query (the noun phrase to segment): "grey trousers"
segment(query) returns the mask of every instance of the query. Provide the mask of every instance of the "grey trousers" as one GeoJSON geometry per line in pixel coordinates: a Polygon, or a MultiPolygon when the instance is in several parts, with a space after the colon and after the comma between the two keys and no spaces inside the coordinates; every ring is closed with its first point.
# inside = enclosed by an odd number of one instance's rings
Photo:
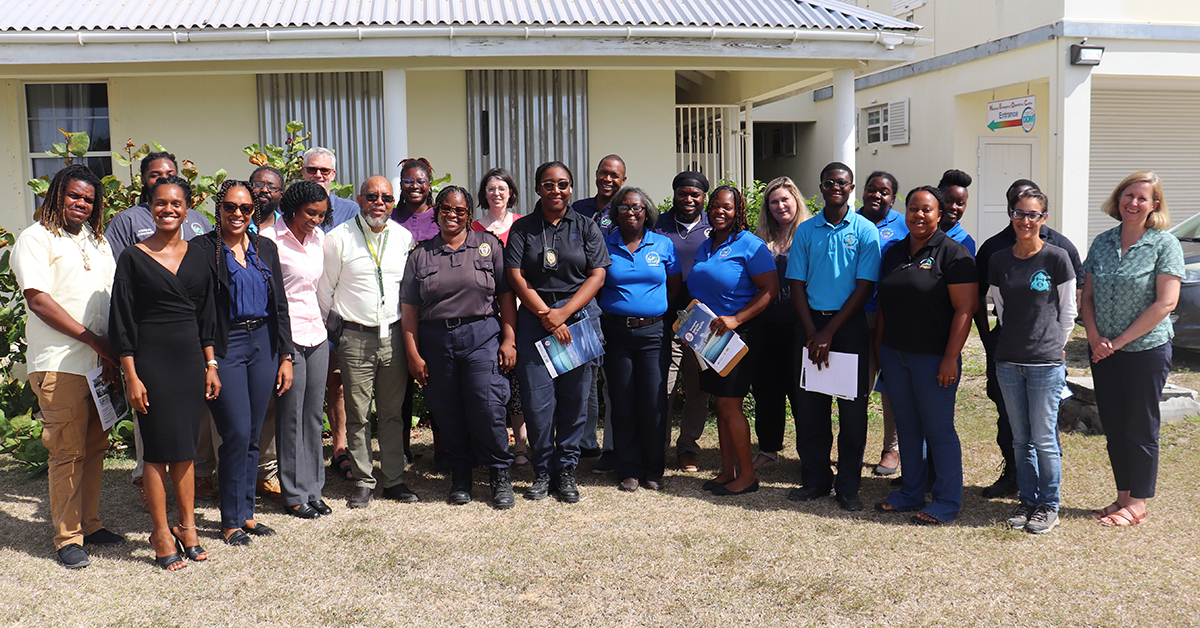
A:
{"type": "Polygon", "coordinates": [[[283,502],[288,508],[322,499],[321,493],[325,482],[324,458],[322,444],[323,410],[329,355],[328,342],[315,347],[296,346],[293,365],[293,381],[290,389],[276,399],[274,416],[278,474],[283,502]]]}
{"type": "Polygon", "coordinates": [[[401,414],[408,378],[407,359],[398,321],[386,339],[380,339],[377,332],[363,332],[346,329],[338,343],[337,352],[345,394],[347,449],[357,486],[375,488],[369,416],[373,398],[377,417],[380,464],[383,486],[387,488],[400,484],[406,464],[403,442],[404,432],[412,428],[401,414]]]}

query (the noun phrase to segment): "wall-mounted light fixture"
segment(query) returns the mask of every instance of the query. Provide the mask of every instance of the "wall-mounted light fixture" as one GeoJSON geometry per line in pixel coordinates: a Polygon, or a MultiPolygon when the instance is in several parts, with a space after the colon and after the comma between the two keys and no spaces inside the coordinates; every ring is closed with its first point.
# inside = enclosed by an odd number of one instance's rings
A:
{"type": "Polygon", "coordinates": [[[1105,48],[1103,46],[1087,45],[1087,37],[1079,44],[1074,44],[1070,46],[1071,58],[1071,65],[1097,66],[1100,65],[1105,48]]]}

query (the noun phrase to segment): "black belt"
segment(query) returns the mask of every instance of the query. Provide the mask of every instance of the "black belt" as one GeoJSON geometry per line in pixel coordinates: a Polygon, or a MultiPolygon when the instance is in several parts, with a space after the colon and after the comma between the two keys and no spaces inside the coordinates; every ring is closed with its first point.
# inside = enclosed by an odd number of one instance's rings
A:
{"type": "Polygon", "coordinates": [[[812,310],[811,312],[814,314],[831,317],[837,314],[839,311],[820,311],[812,310]]]}
{"type": "Polygon", "coordinates": [[[267,316],[244,321],[232,322],[230,328],[232,330],[239,330],[254,331],[266,325],[268,320],[267,316]]]}
{"type": "Polygon", "coordinates": [[[424,323],[428,323],[438,327],[444,326],[447,329],[453,329],[489,318],[489,316],[479,315],[480,316],[460,317],[435,320],[421,321],[424,323]]]}
{"type": "Polygon", "coordinates": [[[660,315],[653,317],[645,317],[623,316],[606,313],[602,313],[602,317],[615,321],[629,328],[639,328],[655,324],[664,319],[664,315],[660,315]]]}
{"type": "Polygon", "coordinates": [[[551,306],[555,303],[562,300],[572,298],[575,293],[542,291],[536,291],[539,296],[545,302],[547,306],[551,306]]]}
{"type": "MultiPolygon", "coordinates": [[[[366,332],[377,333],[379,329],[379,326],[368,326],[344,319],[343,324],[345,329],[361,332],[366,332]]],[[[394,322],[388,325],[390,327],[398,323],[394,322]]]]}

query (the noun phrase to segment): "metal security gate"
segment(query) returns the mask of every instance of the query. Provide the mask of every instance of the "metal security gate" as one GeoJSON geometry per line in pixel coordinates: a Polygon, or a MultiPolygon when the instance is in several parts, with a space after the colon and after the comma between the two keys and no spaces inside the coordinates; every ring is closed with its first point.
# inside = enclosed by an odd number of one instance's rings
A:
{"type": "Polygon", "coordinates": [[[557,159],[567,165],[575,175],[574,200],[591,196],[592,169],[588,161],[588,104],[586,71],[552,70],[511,71],[507,70],[467,71],[468,129],[468,162],[469,178],[461,184],[474,191],[484,173],[492,168],[501,167],[512,173],[521,196],[520,204],[515,208],[519,214],[527,214],[536,200],[534,174],[538,164],[557,159]]]}
{"type": "Polygon", "coordinates": [[[357,185],[370,176],[385,173],[384,148],[380,139],[384,136],[382,72],[342,73],[264,74],[257,75],[260,142],[282,146],[287,136],[284,127],[290,121],[299,120],[313,136],[307,146],[320,146],[334,150],[336,157],[338,182],[357,185]]]}
{"type": "Polygon", "coordinates": [[[677,167],[678,171],[695,170],[706,175],[714,186],[719,179],[731,179],[741,186],[754,179],[752,158],[753,136],[752,108],[738,105],[676,105],[677,152],[677,167]]]}

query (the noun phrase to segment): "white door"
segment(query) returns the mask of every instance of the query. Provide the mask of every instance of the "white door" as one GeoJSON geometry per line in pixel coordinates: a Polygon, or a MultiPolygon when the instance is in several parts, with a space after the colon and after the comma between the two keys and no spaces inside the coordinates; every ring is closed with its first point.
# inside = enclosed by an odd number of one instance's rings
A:
{"type": "Polygon", "coordinates": [[[1002,137],[980,136],[978,142],[978,157],[977,188],[970,194],[976,209],[975,229],[971,232],[978,245],[1003,229],[1008,224],[1006,191],[1014,180],[1024,178],[1034,180],[1033,174],[1037,171],[1038,137],[1002,137]]]}

